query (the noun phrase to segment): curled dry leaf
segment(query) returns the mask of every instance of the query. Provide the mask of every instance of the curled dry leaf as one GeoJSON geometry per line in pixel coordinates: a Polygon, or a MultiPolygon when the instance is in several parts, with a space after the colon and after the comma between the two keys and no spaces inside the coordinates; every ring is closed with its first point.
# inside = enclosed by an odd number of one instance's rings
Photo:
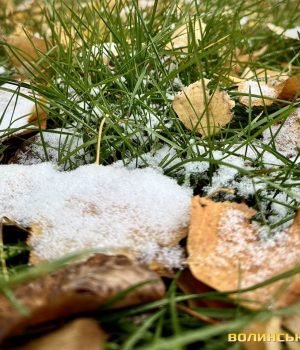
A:
{"type": "MultiPolygon", "coordinates": [[[[227,291],[246,288],[253,286],[299,265],[300,261],[299,251],[300,247],[300,210],[297,214],[293,224],[286,230],[278,233],[272,238],[268,238],[264,228],[259,225],[250,221],[257,211],[244,204],[225,202],[214,202],[210,199],[197,196],[193,198],[191,223],[189,231],[187,246],[189,255],[188,263],[192,273],[199,280],[220,291],[227,291]]],[[[246,306],[256,308],[266,304],[273,307],[282,307],[294,303],[300,299],[300,276],[297,275],[289,279],[284,279],[258,289],[244,293],[240,296],[249,300],[241,302],[246,306]]],[[[234,293],[231,297],[238,297],[234,293]]]]}
{"type": "Polygon", "coordinates": [[[231,121],[233,114],[231,110],[235,105],[234,101],[231,100],[227,92],[219,90],[218,87],[211,95],[209,92],[207,86],[209,80],[205,79],[202,81],[198,81],[188,86],[175,97],[172,106],[179,118],[188,129],[195,130],[196,132],[205,136],[219,132],[221,127],[227,124],[231,121]]]}
{"type": "Polygon", "coordinates": [[[183,52],[188,52],[188,48],[189,44],[193,40],[197,43],[202,40],[205,30],[206,26],[201,19],[197,18],[191,22],[187,22],[176,29],[172,35],[170,43],[167,44],[165,48],[166,50],[179,49],[183,52]],[[192,34],[191,32],[192,29],[192,34]]]}
{"type": "Polygon", "coordinates": [[[72,315],[95,310],[112,298],[132,287],[137,287],[110,306],[113,308],[117,308],[146,303],[163,298],[165,291],[164,284],[155,273],[123,256],[108,256],[98,254],[84,262],[74,264],[37,280],[18,287],[13,290],[15,296],[23,307],[29,310],[29,315],[21,314],[4,295],[0,295],[0,341],[8,337],[22,332],[25,328],[72,315]]]}
{"type": "Polygon", "coordinates": [[[14,350],[51,350],[55,349],[72,350],[103,350],[106,337],[105,333],[100,328],[95,320],[85,318],[81,318],[67,324],[61,328],[53,332],[31,341],[25,345],[14,350]]]}
{"type": "Polygon", "coordinates": [[[9,83],[7,83],[0,86],[0,113],[1,117],[0,122],[0,136],[4,138],[13,134],[17,134],[21,136],[27,133],[31,133],[33,128],[46,128],[46,124],[47,112],[41,107],[41,103],[46,103],[39,96],[35,102],[34,100],[35,96],[32,90],[9,83]]]}

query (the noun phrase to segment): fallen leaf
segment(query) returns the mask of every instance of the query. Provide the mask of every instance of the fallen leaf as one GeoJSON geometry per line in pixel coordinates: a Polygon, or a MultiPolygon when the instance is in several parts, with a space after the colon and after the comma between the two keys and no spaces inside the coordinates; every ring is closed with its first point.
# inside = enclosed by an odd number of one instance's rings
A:
{"type": "Polygon", "coordinates": [[[61,328],[53,332],[31,341],[24,346],[16,348],[15,350],[51,350],[55,349],[72,350],[100,350],[104,349],[104,344],[106,337],[105,333],[100,328],[95,320],[84,318],[83,318],[72,321],[61,328]]]}
{"type": "Polygon", "coordinates": [[[43,39],[33,36],[29,37],[25,33],[22,35],[18,35],[12,34],[7,36],[3,36],[2,40],[6,43],[5,48],[11,63],[15,68],[21,69],[22,73],[26,72],[26,68],[27,69],[31,70],[31,64],[36,62],[48,51],[48,47],[43,39]]]}
{"type": "Polygon", "coordinates": [[[226,125],[231,121],[233,114],[231,110],[235,105],[234,101],[230,99],[228,93],[217,88],[211,95],[209,92],[207,86],[209,80],[205,79],[202,81],[198,81],[188,86],[175,97],[172,106],[179,118],[187,128],[205,136],[216,133],[221,130],[222,126],[226,125]]]}
{"type": "Polygon", "coordinates": [[[274,70],[261,68],[255,70],[251,70],[248,66],[244,71],[241,76],[244,80],[253,79],[262,79],[262,81],[266,82],[266,83],[275,81],[277,83],[282,82],[289,78],[287,74],[281,71],[274,70]]]}
{"type": "Polygon", "coordinates": [[[236,49],[233,54],[231,61],[227,63],[227,66],[230,67],[230,71],[229,75],[234,76],[240,76],[240,75],[249,65],[250,64],[254,62],[259,58],[267,51],[268,47],[267,45],[251,53],[243,53],[241,49],[237,48],[236,49]]]}
{"type": "Polygon", "coordinates": [[[287,100],[291,100],[295,98],[300,96],[300,74],[298,74],[296,75],[291,77],[285,80],[282,84],[282,88],[280,91],[278,98],[280,99],[287,100]]]}
{"type": "Polygon", "coordinates": [[[277,99],[282,89],[282,85],[272,86],[262,81],[252,80],[248,80],[238,84],[238,91],[241,95],[239,96],[239,100],[243,105],[250,106],[269,106],[273,104],[275,99],[277,99]]]}
{"type": "Polygon", "coordinates": [[[72,265],[29,283],[17,287],[12,291],[21,305],[29,311],[28,315],[21,314],[4,295],[0,295],[0,341],[10,336],[18,334],[28,327],[89,311],[94,311],[120,293],[125,291],[132,287],[137,287],[110,306],[114,308],[119,308],[146,303],[160,299],[164,296],[165,290],[164,284],[155,273],[124,256],[109,256],[97,254],[86,261],[72,265]]]}
{"type": "Polygon", "coordinates": [[[300,30],[300,26],[294,27],[296,28],[285,29],[279,26],[277,26],[271,23],[268,23],[267,26],[270,30],[279,36],[282,36],[288,39],[294,39],[299,40],[300,30]]]}
{"type": "MultiPolygon", "coordinates": [[[[197,294],[199,295],[215,291],[214,289],[203,283],[194,277],[190,270],[191,269],[186,268],[180,275],[177,281],[177,284],[180,290],[181,290],[186,294],[197,294]]],[[[233,306],[228,303],[223,301],[217,300],[210,298],[201,298],[199,299],[191,299],[187,301],[189,306],[195,308],[199,307],[220,308],[227,308],[233,306]]]]}
{"type": "Polygon", "coordinates": [[[188,22],[182,25],[173,32],[170,43],[167,44],[165,48],[167,50],[179,50],[183,52],[188,52],[188,47],[190,42],[192,42],[193,37],[197,45],[202,39],[205,31],[206,26],[201,19],[197,18],[191,22],[188,22]],[[192,33],[189,31],[192,30],[192,33]]]}
{"type": "Polygon", "coordinates": [[[279,152],[287,158],[291,159],[295,159],[298,157],[300,145],[300,108],[298,108],[286,118],[280,122],[272,125],[267,129],[263,133],[263,144],[274,144],[275,147],[278,153],[279,152]]]}
{"type": "MultiPolygon", "coordinates": [[[[188,263],[194,277],[219,291],[237,290],[253,286],[299,265],[300,261],[299,253],[300,245],[300,210],[296,216],[294,222],[289,229],[277,233],[273,238],[268,237],[266,231],[258,224],[249,220],[256,214],[255,210],[242,203],[222,202],[215,202],[209,199],[195,196],[192,203],[192,214],[188,237],[187,247],[189,256],[188,263]]],[[[232,298],[241,297],[248,300],[240,302],[247,307],[256,308],[261,306],[278,307],[283,307],[294,303],[300,299],[300,276],[297,275],[288,279],[284,279],[263,287],[239,295],[233,293],[232,298]]]]}
{"type": "Polygon", "coordinates": [[[251,99],[251,106],[269,106],[273,104],[275,99],[286,100],[292,100],[299,97],[300,91],[300,74],[290,77],[280,75],[277,77],[274,76],[269,78],[267,82],[256,80],[249,80],[238,83],[238,92],[242,94],[247,94],[246,96],[242,95],[239,98],[240,102],[245,105],[249,107],[251,99]]]}

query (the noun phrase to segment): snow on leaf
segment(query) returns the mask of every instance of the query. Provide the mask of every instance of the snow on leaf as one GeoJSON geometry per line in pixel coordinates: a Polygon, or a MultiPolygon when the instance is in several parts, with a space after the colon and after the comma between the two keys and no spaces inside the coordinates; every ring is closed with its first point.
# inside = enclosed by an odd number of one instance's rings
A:
{"type": "Polygon", "coordinates": [[[248,94],[246,95],[242,95],[238,98],[243,105],[249,106],[251,101],[251,106],[269,106],[273,104],[275,99],[288,100],[292,100],[299,97],[300,91],[300,74],[290,77],[282,76],[280,75],[276,77],[270,77],[267,83],[263,81],[253,80],[249,80],[238,83],[238,92],[242,94],[248,94]]]}
{"type": "Polygon", "coordinates": [[[238,84],[238,92],[244,95],[239,95],[239,102],[247,106],[269,106],[274,103],[274,99],[278,98],[281,88],[280,86],[271,86],[268,84],[263,82],[259,82],[255,80],[247,80],[249,81],[242,82],[238,84]]]}
{"type": "Polygon", "coordinates": [[[171,40],[166,46],[165,49],[167,50],[171,50],[175,49],[177,50],[181,50],[184,52],[188,52],[188,46],[191,41],[192,43],[192,38],[194,37],[196,44],[200,41],[202,40],[205,30],[206,26],[201,19],[195,19],[192,23],[187,22],[176,29],[172,35],[171,40]],[[190,29],[192,29],[192,33],[190,33],[190,29]],[[189,26],[191,25],[192,27],[189,26]]]}
{"type": "Polygon", "coordinates": [[[132,261],[123,255],[109,256],[97,254],[86,261],[70,265],[51,274],[13,289],[14,295],[19,301],[30,313],[25,315],[19,312],[4,295],[0,295],[0,341],[10,336],[18,334],[28,327],[41,324],[85,312],[97,310],[102,305],[108,302],[122,292],[133,286],[139,286],[111,304],[109,308],[119,308],[146,303],[163,298],[165,291],[165,286],[158,276],[144,266],[132,261]]]}
{"type": "Polygon", "coordinates": [[[73,252],[88,249],[99,249],[105,253],[113,254],[126,251],[130,255],[149,263],[156,261],[169,268],[181,265],[182,250],[177,243],[186,236],[190,209],[191,190],[178,185],[175,180],[169,178],[150,168],[130,170],[123,168],[111,166],[100,166],[92,165],[82,166],[71,172],[59,172],[49,163],[26,166],[13,164],[0,166],[0,215],[9,217],[25,226],[30,227],[34,224],[40,227],[41,234],[33,234],[30,241],[33,251],[33,255],[41,260],[51,260],[73,252]]]}
{"type": "MultiPolygon", "coordinates": [[[[220,291],[227,291],[247,288],[255,285],[298,266],[300,262],[300,211],[296,216],[294,222],[289,228],[269,238],[266,227],[250,221],[255,214],[255,210],[242,203],[222,202],[215,202],[209,199],[197,196],[193,198],[191,224],[189,230],[187,247],[189,256],[188,261],[189,266],[195,278],[220,291]]],[[[240,297],[248,300],[242,302],[246,307],[256,308],[261,306],[282,307],[300,301],[300,277],[297,275],[289,279],[283,279],[263,287],[244,293],[240,297]]],[[[235,298],[239,295],[231,295],[235,298]]]]}
{"type": "Polygon", "coordinates": [[[234,101],[231,100],[227,92],[216,89],[211,95],[209,92],[207,86],[209,80],[205,79],[202,81],[198,81],[188,86],[175,97],[172,106],[179,118],[187,128],[205,136],[216,133],[221,129],[221,127],[227,124],[231,121],[233,114],[231,110],[235,105],[234,101]]]}

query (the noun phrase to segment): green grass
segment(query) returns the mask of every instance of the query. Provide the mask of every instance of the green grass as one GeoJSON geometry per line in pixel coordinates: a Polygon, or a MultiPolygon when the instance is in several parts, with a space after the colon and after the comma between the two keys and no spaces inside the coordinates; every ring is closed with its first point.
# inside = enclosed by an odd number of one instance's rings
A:
{"type": "MultiPolygon", "coordinates": [[[[277,36],[266,28],[267,21],[288,29],[300,23],[299,1],[247,1],[213,0],[194,1],[179,7],[179,1],[163,1],[157,0],[151,10],[142,10],[132,1],[118,2],[114,8],[100,7],[97,1],[72,3],[48,1],[44,11],[44,19],[48,33],[40,25],[40,21],[29,17],[24,21],[46,38],[50,50],[42,56],[40,63],[47,67],[47,75],[28,61],[28,73],[33,83],[22,82],[21,86],[33,86],[35,91],[46,99],[44,106],[49,112],[48,128],[72,128],[71,134],[82,136],[83,144],[70,152],[67,144],[61,144],[59,163],[66,170],[72,170],[81,164],[95,162],[99,126],[102,119],[106,115],[101,144],[101,163],[107,165],[119,161],[126,165],[143,167],[148,165],[147,154],[153,155],[167,144],[172,151],[157,164],[166,175],[173,177],[181,184],[193,186],[195,194],[205,194],[203,187],[210,185],[217,170],[222,166],[237,170],[236,180],[246,176],[257,186],[265,184],[264,188],[247,197],[237,195],[229,198],[238,201],[244,201],[258,210],[259,214],[256,219],[270,226],[271,231],[293,218],[294,212],[300,205],[300,193],[294,189],[300,184],[300,166],[283,155],[275,149],[275,134],[270,144],[261,144],[262,132],[279,121],[283,121],[299,106],[298,102],[286,102],[269,107],[255,108],[246,108],[238,102],[238,94],[234,86],[227,78],[234,63],[234,52],[237,47],[246,52],[251,52],[268,44],[268,50],[259,60],[249,63],[251,68],[280,69],[282,63],[292,63],[296,71],[300,69],[299,53],[300,41],[285,39],[277,36]],[[171,108],[172,98],[181,88],[173,82],[176,77],[186,86],[202,78],[212,79],[209,86],[213,91],[217,86],[227,90],[236,103],[234,119],[220,133],[203,138],[194,132],[186,129],[171,108]],[[174,30],[186,21],[192,22],[194,18],[201,18],[206,25],[203,41],[197,43],[192,32],[187,54],[183,54],[180,50],[169,52],[164,49],[174,30]],[[257,157],[251,169],[245,169],[227,160],[229,156],[245,157],[237,151],[244,146],[255,150],[257,157]],[[287,215],[278,221],[268,221],[272,213],[270,209],[272,202],[288,207],[287,215]],[[110,55],[110,66],[102,62],[103,42],[115,42],[117,47],[117,55],[110,55]],[[184,166],[198,161],[209,163],[208,170],[202,173],[186,174],[184,166]],[[262,158],[267,151],[283,162],[280,167],[266,168],[262,158]],[[61,33],[54,24],[59,22],[66,32],[69,41],[67,46],[62,45],[61,33]],[[252,19],[251,25],[240,26],[240,18],[249,15],[252,19]],[[213,158],[214,151],[223,151],[221,159],[213,158]],[[128,4],[125,21],[121,10],[128,4]],[[99,23],[105,23],[106,31],[99,23]],[[202,147],[203,152],[193,146],[202,147]],[[240,145],[235,150],[232,145],[240,145]]],[[[180,349],[228,349],[227,333],[238,331],[255,318],[269,318],[277,314],[299,312],[299,305],[285,310],[252,312],[236,307],[225,309],[200,308],[201,313],[225,321],[220,324],[207,326],[176,308],[176,303],[185,303],[190,296],[183,296],[172,282],[166,299],[147,305],[98,315],[100,322],[112,332],[113,336],[106,345],[106,349],[141,349],[145,350],[180,349]],[[137,316],[143,314],[144,320],[140,325],[137,316]]],[[[31,269],[11,270],[10,280],[0,279],[0,289],[4,291],[17,281],[35,276],[31,269]]],[[[2,50],[0,54],[0,65],[6,65],[8,73],[0,77],[0,83],[12,80],[13,70],[2,50]]],[[[213,293],[197,297],[227,298],[223,294],[213,293]]],[[[42,138],[46,161],[48,156],[48,146],[42,138]]],[[[7,150],[2,144],[0,148],[0,160],[7,150]]],[[[216,199],[227,198],[222,194],[217,194],[216,199]]],[[[240,345],[234,345],[233,349],[240,349],[240,345]]],[[[11,31],[9,24],[4,30],[11,31]]]]}

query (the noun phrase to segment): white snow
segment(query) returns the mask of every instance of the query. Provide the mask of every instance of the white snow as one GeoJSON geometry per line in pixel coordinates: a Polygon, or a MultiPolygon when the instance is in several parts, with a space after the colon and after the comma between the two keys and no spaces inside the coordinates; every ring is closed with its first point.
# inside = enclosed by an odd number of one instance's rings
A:
{"type": "Polygon", "coordinates": [[[2,66],[0,66],[0,74],[2,74],[6,73],[6,69],[2,66]]]}
{"type": "Polygon", "coordinates": [[[0,86],[0,136],[4,136],[7,134],[12,133],[13,129],[17,129],[14,131],[24,131],[24,128],[28,127],[28,119],[35,109],[35,103],[29,99],[22,96],[19,94],[23,94],[27,96],[32,96],[32,91],[28,89],[23,87],[20,88],[16,85],[7,83],[0,86]],[[1,90],[3,89],[7,89],[11,91],[1,90]]]}
{"type": "Polygon", "coordinates": [[[285,37],[295,39],[299,39],[300,30],[300,26],[296,26],[296,27],[289,29],[286,30],[283,34],[285,37]]]}
{"type": "Polygon", "coordinates": [[[54,259],[69,253],[87,248],[98,249],[106,253],[112,253],[124,250],[135,254],[139,259],[150,262],[154,259],[164,262],[169,267],[179,266],[181,262],[181,250],[177,243],[181,231],[187,227],[189,221],[190,203],[192,194],[190,189],[180,186],[173,180],[149,168],[132,170],[108,166],[98,166],[94,165],[82,166],[71,172],[59,172],[49,162],[36,165],[27,166],[19,165],[0,165],[0,216],[6,216],[26,226],[36,224],[41,227],[42,234],[34,236],[32,242],[34,253],[42,259],[54,259]]]}
{"type": "Polygon", "coordinates": [[[290,249],[299,245],[299,235],[296,234],[290,235],[287,230],[277,231],[276,235],[270,236],[268,228],[255,222],[249,223],[244,212],[236,209],[229,209],[222,215],[218,229],[218,238],[213,262],[210,256],[207,259],[207,264],[216,264],[222,266],[225,270],[228,265],[235,263],[241,274],[240,287],[245,288],[266,280],[279,273],[281,268],[287,270],[295,266],[299,261],[299,249],[290,249]]]}
{"type": "Polygon", "coordinates": [[[239,92],[246,94],[250,94],[250,96],[241,96],[240,98],[241,102],[247,105],[249,105],[250,101],[250,97],[253,105],[258,104],[262,104],[263,106],[262,97],[274,99],[278,97],[278,95],[277,90],[273,87],[271,87],[266,84],[262,82],[259,82],[255,80],[249,80],[244,82],[243,82],[240,89],[239,88],[239,92]]]}
{"type": "MultiPolygon", "coordinates": [[[[70,161],[82,166],[84,158],[84,150],[80,149],[76,153],[76,149],[80,147],[83,143],[83,139],[79,136],[76,133],[73,129],[54,129],[52,130],[45,130],[42,135],[40,134],[36,135],[32,141],[23,149],[16,153],[15,157],[15,161],[17,164],[30,165],[36,164],[48,161],[57,164],[66,156],[70,153],[75,152],[70,158],[70,161]]],[[[65,164],[63,164],[58,168],[62,171],[65,167],[65,164]]]]}

